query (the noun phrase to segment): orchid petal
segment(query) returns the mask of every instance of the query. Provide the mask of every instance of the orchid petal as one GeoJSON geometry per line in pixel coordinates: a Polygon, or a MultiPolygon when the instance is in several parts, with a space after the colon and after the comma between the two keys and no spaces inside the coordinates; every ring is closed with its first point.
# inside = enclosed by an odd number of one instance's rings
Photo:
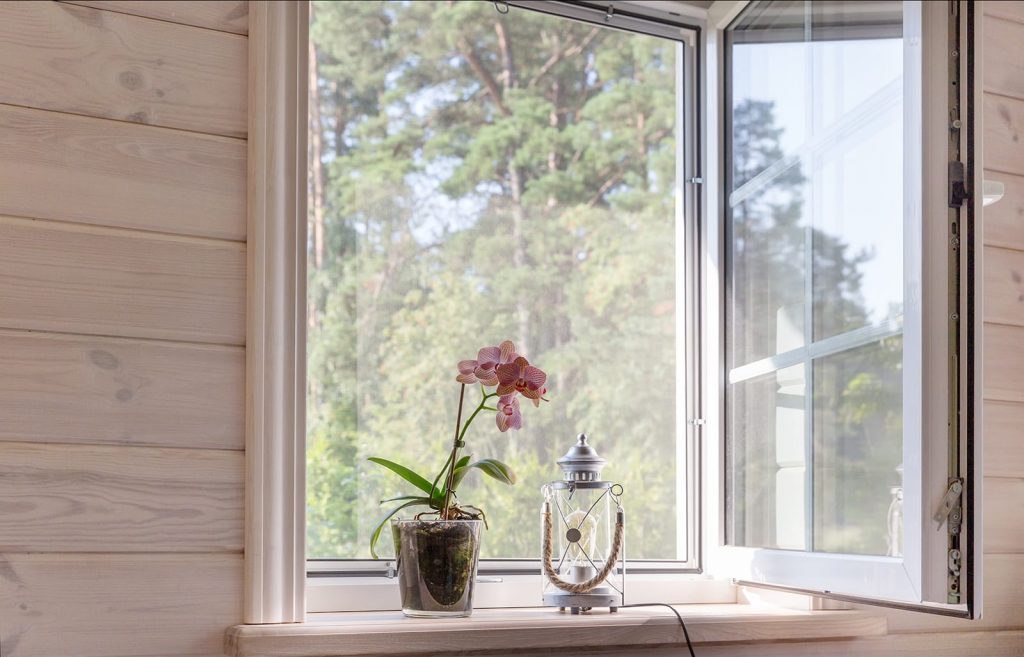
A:
{"type": "Polygon", "coordinates": [[[520,378],[521,368],[518,364],[518,358],[517,362],[497,365],[496,372],[500,382],[504,386],[513,384],[520,378]]]}
{"type": "Polygon", "coordinates": [[[478,362],[474,360],[463,360],[458,363],[458,369],[461,374],[468,374],[473,372],[478,366],[478,362]]]}
{"type": "Polygon", "coordinates": [[[479,349],[477,361],[482,365],[489,364],[492,366],[498,363],[501,356],[500,348],[491,346],[479,349]]]}
{"type": "Polygon", "coordinates": [[[496,420],[496,424],[499,431],[503,433],[507,431],[509,427],[509,417],[503,413],[500,412],[495,415],[496,420]]]}
{"type": "Polygon", "coordinates": [[[469,385],[477,382],[476,376],[471,372],[467,374],[460,374],[455,378],[458,382],[469,385]]]}
{"type": "Polygon", "coordinates": [[[505,340],[499,345],[500,363],[508,363],[516,359],[515,347],[514,343],[509,340],[505,340]]]}
{"type": "Polygon", "coordinates": [[[547,377],[546,373],[536,367],[528,365],[524,369],[522,373],[522,377],[526,382],[529,388],[536,390],[539,390],[545,382],[547,377]]]}

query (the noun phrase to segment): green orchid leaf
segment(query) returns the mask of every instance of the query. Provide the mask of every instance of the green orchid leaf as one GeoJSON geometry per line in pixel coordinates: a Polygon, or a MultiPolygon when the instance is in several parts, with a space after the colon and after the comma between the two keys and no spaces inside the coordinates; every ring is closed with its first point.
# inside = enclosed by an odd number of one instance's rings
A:
{"type": "Polygon", "coordinates": [[[411,500],[404,503],[389,511],[380,521],[375,527],[372,533],[370,541],[370,548],[371,556],[376,559],[379,557],[375,551],[375,547],[380,537],[380,535],[384,527],[393,516],[401,510],[408,507],[420,505],[431,506],[431,499],[426,497],[416,497],[411,500]]]}
{"type": "Polygon", "coordinates": [[[453,490],[457,490],[468,471],[467,467],[473,455],[465,455],[457,461],[456,466],[454,470],[452,486],[453,490]]]}
{"type": "Polygon", "coordinates": [[[425,493],[433,497],[439,495],[440,491],[434,489],[431,483],[419,474],[404,466],[386,459],[375,457],[371,457],[367,459],[390,470],[425,493]]]}
{"type": "Polygon", "coordinates": [[[485,474],[499,481],[508,485],[513,485],[516,481],[516,476],[512,469],[506,464],[496,459],[489,459],[482,459],[466,466],[466,472],[470,468],[476,468],[480,470],[485,474]]]}

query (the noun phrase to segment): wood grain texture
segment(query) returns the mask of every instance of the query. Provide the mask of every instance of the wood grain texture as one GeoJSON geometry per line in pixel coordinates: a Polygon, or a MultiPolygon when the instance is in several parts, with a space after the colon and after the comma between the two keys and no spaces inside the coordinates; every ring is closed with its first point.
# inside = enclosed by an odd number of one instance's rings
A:
{"type": "Polygon", "coordinates": [[[983,49],[984,64],[983,69],[983,87],[985,92],[991,92],[1024,99],[1024,40],[1022,34],[1024,27],[1019,23],[992,16],[985,16],[983,28],[985,41],[983,49]]]}
{"type": "Polygon", "coordinates": [[[984,288],[985,298],[984,309],[985,321],[997,323],[1024,326],[1024,251],[994,247],[985,247],[984,256],[984,288]]]}
{"type": "MultiPolygon", "coordinates": [[[[633,646],[678,645],[681,638],[677,618],[664,611],[625,608],[616,614],[568,615],[551,608],[478,610],[471,618],[454,619],[443,624],[428,620],[403,618],[400,612],[355,613],[331,616],[301,624],[251,625],[231,627],[226,638],[226,653],[234,657],[286,657],[300,655],[362,656],[367,655],[430,655],[515,646],[521,652],[535,650],[550,653],[581,646],[633,646]]],[[[755,642],[881,635],[885,632],[885,620],[878,614],[850,611],[800,611],[781,609],[761,609],[745,605],[679,605],[693,643],[701,644],[712,642],[755,642]]]]}
{"type": "Polygon", "coordinates": [[[236,451],[172,449],[141,447],[69,445],[0,442],[0,552],[241,552],[243,545],[243,478],[244,454],[236,451]]]}
{"type": "Polygon", "coordinates": [[[123,444],[225,449],[244,449],[244,350],[239,347],[220,347],[0,330],[0,439],[7,440],[63,443],[123,444]]]}
{"type": "Polygon", "coordinates": [[[0,649],[5,657],[115,657],[163,655],[211,655],[221,653],[224,630],[241,620],[242,558],[238,555],[80,555],[0,554],[0,649]]]}
{"type": "Polygon", "coordinates": [[[237,137],[246,137],[246,80],[247,42],[244,37],[81,6],[51,2],[0,2],[0,24],[6,26],[0,44],[0,102],[10,104],[237,137]]]}
{"type": "Polygon", "coordinates": [[[72,4],[81,5],[177,23],[245,35],[248,31],[248,2],[244,0],[220,0],[201,2],[193,0],[64,0],[72,4]]]}
{"type": "Polygon", "coordinates": [[[1019,402],[1024,402],[1024,385],[1021,381],[1024,370],[1024,331],[1021,327],[992,324],[986,324],[984,328],[984,347],[983,351],[984,367],[984,397],[988,400],[1019,402]]]}
{"type": "MultiPolygon", "coordinates": [[[[984,471],[987,476],[1024,478],[1024,403],[1018,403],[987,401],[984,406],[984,471]]],[[[1024,528],[1024,521],[1019,522],[1024,528]]]]}
{"type": "MultiPolygon", "coordinates": [[[[1008,20],[1024,23],[1024,3],[1020,0],[992,0],[983,3],[985,16],[993,16],[1008,20]]],[[[988,29],[986,25],[985,32],[986,39],[988,36],[988,29]]]]}
{"type": "MultiPolygon", "coordinates": [[[[714,645],[702,646],[697,654],[701,657],[971,657],[1019,657],[1024,654],[1024,632],[1006,631],[1002,632],[967,632],[944,635],[939,643],[931,634],[904,634],[833,641],[764,643],[751,645],[714,645]]],[[[677,647],[647,649],[641,648],[578,650],[559,650],[558,656],[584,657],[679,657],[686,654],[685,648],[677,647]]],[[[511,657],[515,655],[537,655],[550,653],[518,652],[487,652],[488,657],[511,657]]]]}
{"type": "Polygon", "coordinates": [[[0,214],[14,215],[236,240],[245,240],[246,145],[242,141],[31,109],[0,106],[0,214]]]}
{"type": "Polygon", "coordinates": [[[0,324],[3,328],[34,329],[85,334],[151,338],[242,345],[245,338],[245,248],[235,243],[152,236],[132,232],[0,217],[0,324]]]}
{"type": "Polygon", "coordinates": [[[986,554],[1024,554],[1024,478],[1007,478],[986,476],[984,484],[984,547],[986,554]]]}
{"type": "Polygon", "coordinates": [[[1024,250],[1024,177],[985,170],[984,179],[1004,183],[1005,196],[995,204],[985,207],[983,211],[984,223],[984,241],[988,245],[1024,250]]]}
{"type": "Polygon", "coordinates": [[[1024,162],[1022,136],[1024,132],[1024,100],[984,93],[984,168],[1024,176],[1024,162]]]}

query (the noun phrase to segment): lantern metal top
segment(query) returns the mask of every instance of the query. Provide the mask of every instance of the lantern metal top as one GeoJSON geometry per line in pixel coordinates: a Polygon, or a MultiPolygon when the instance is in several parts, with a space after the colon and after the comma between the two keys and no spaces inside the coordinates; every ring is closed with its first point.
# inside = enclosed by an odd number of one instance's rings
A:
{"type": "Polygon", "coordinates": [[[568,481],[600,481],[601,471],[607,461],[598,455],[597,451],[588,444],[586,435],[582,432],[577,438],[577,443],[562,457],[557,462],[563,473],[563,480],[568,481]]]}

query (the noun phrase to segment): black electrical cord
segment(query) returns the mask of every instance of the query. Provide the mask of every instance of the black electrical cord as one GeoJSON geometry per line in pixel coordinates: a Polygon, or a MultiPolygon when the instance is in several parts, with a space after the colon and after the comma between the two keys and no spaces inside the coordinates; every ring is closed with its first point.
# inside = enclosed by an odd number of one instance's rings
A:
{"type": "Polygon", "coordinates": [[[632,604],[620,605],[620,608],[632,608],[658,606],[668,608],[677,618],[684,634],[689,652],[691,657],[696,657],[686,626],[679,612],[672,605],[664,603],[649,603],[645,604],[632,604]]]}

